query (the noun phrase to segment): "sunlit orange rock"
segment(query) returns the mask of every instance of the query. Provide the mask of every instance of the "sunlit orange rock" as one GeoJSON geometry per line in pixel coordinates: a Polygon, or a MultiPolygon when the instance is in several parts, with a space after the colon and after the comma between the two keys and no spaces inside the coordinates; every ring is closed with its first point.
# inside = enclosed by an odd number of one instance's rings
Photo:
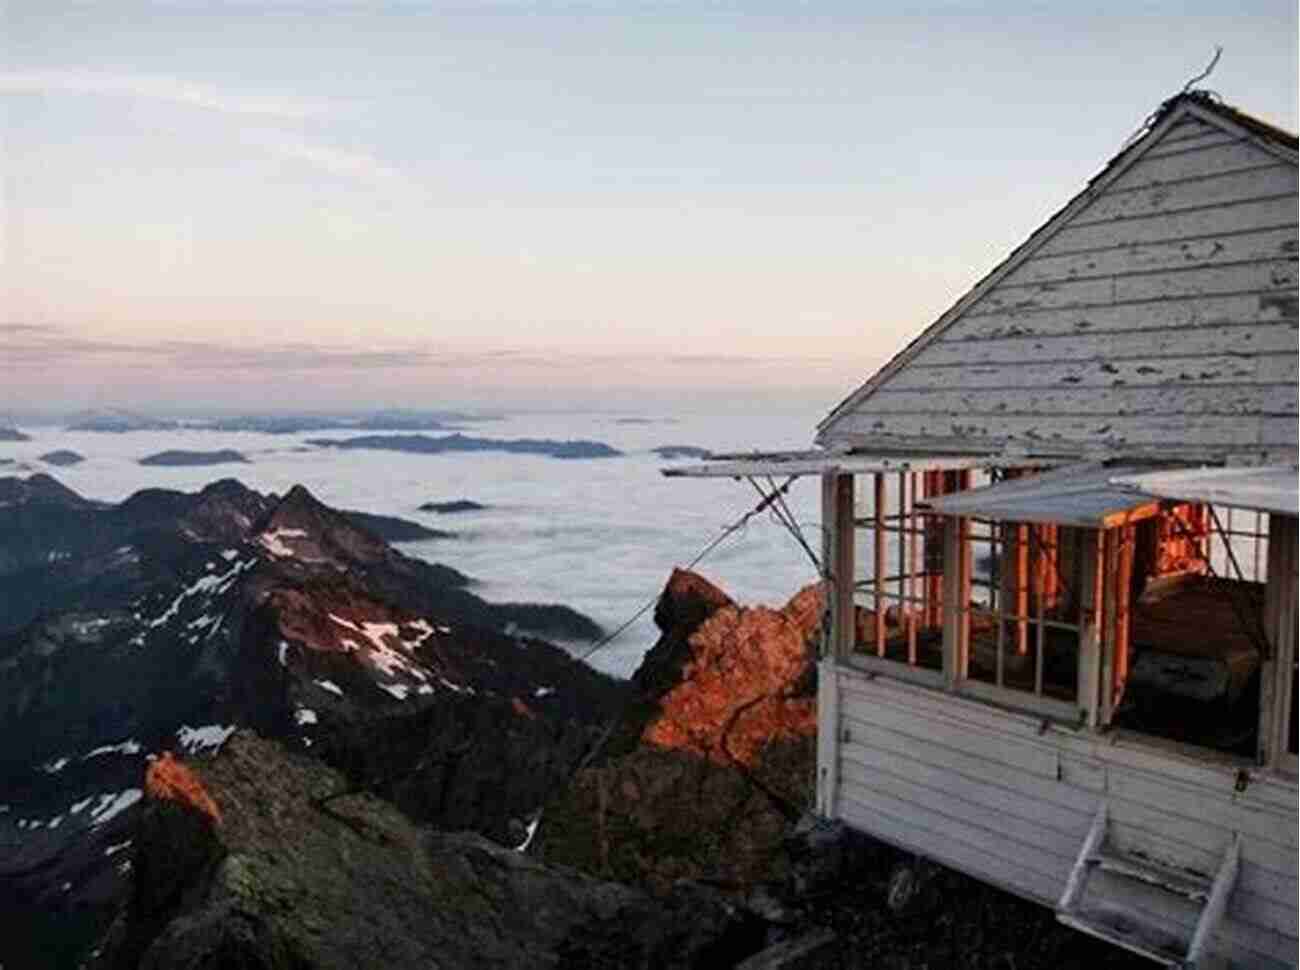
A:
{"type": "Polygon", "coordinates": [[[170,751],[164,751],[149,766],[146,773],[145,791],[148,798],[171,801],[190,808],[212,820],[213,824],[221,824],[221,812],[194,772],[181,762],[175,759],[170,751]]]}
{"type": "MultiPolygon", "coordinates": [[[[689,750],[722,764],[736,762],[752,768],[767,744],[796,737],[816,735],[815,697],[797,688],[810,677],[815,660],[815,642],[824,602],[820,583],[802,589],[780,611],[761,606],[741,607],[727,599],[719,606],[716,588],[692,574],[675,574],[664,596],[668,599],[703,597],[714,610],[688,638],[679,681],[658,698],[658,712],[645,727],[641,740],[660,747],[689,750]]],[[[669,607],[677,613],[690,609],[678,601],[669,607]]]]}

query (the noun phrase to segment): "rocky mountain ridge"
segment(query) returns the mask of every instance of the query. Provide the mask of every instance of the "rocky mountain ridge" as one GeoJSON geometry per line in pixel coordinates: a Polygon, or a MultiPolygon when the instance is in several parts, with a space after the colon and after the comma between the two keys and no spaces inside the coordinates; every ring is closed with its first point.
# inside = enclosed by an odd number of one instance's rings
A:
{"type": "MultiPolygon", "coordinates": [[[[218,748],[239,725],[334,761],[360,786],[380,788],[427,822],[474,828],[509,842],[535,815],[545,792],[569,772],[623,695],[623,688],[545,642],[506,629],[589,630],[590,621],[565,607],[487,603],[469,591],[470,580],[453,569],[407,557],[297,486],[283,497],[262,495],[228,479],[191,494],[147,489],[114,506],[86,500],[47,475],[0,480],[0,828],[0,906],[10,918],[30,918],[40,945],[91,933],[120,900],[130,874],[125,847],[142,798],[140,781],[147,758],[168,748],[194,756],[218,748]],[[423,760],[443,767],[410,780],[412,769],[423,760]]],[[[22,952],[0,952],[6,967],[26,965],[22,952]]],[[[22,946],[11,937],[0,949],[22,946]]]]}
{"type": "Polygon", "coordinates": [[[529,967],[607,970],[653,966],[667,970],[727,966],[754,945],[753,926],[717,893],[688,885],[659,900],[633,888],[544,866],[524,853],[468,833],[441,833],[422,828],[372,794],[347,791],[347,779],[319,762],[243,731],[231,737],[216,760],[186,764],[164,759],[151,765],[132,853],[135,871],[129,903],[91,959],[92,970],[178,970],[197,967],[285,968],[436,967],[446,970],[529,967]]]}

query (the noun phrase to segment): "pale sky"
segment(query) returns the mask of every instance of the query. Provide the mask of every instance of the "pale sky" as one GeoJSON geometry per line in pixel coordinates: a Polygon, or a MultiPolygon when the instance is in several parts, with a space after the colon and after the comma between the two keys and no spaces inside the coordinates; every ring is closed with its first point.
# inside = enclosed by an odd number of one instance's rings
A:
{"type": "Polygon", "coordinates": [[[200,2],[59,4],[56,0],[0,0],[0,99],[3,220],[0,238],[0,415],[39,406],[258,409],[587,403],[634,407],[643,400],[811,401],[827,410],[950,304],[1081,187],[1155,108],[1207,63],[1217,43],[1226,50],[1207,86],[1244,110],[1296,131],[1297,30],[1295,2],[1069,4],[896,4],[679,2],[576,0],[569,2],[200,2]]]}

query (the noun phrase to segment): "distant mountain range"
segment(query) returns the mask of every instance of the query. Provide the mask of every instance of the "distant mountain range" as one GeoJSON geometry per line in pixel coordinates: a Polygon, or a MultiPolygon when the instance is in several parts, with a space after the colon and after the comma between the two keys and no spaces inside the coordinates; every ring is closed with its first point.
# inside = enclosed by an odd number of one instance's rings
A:
{"type": "Polygon", "coordinates": [[[472,437],[458,434],[438,437],[424,435],[372,435],[341,439],[308,439],[307,444],[348,450],[357,449],[384,450],[420,454],[436,454],[454,452],[501,452],[519,454],[541,455],[564,459],[584,459],[621,456],[621,452],[602,442],[585,440],[519,439],[499,439],[472,437]]]}
{"type": "MultiPolygon", "coordinates": [[[[157,417],[123,409],[105,409],[78,414],[68,421],[66,430],[111,433],[121,433],[141,431],[202,430],[229,432],[254,432],[270,434],[289,434],[347,428],[371,431],[450,431],[461,425],[498,419],[497,415],[452,411],[412,411],[390,410],[358,414],[263,414],[235,415],[184,421],[157,417]]],[[[4,438],[6,429],[0,427],[0,440],[30,440],[24,437],[4,438]]]]}
{"type": "Polygon", "coordinates": [[[208,451],[182,450],[174,449],[152,454],[138,460],[139,464],[146,466],[201,466],[232,463],[248,463],[248,459],[239,451],[228,449],[208,451]]]}

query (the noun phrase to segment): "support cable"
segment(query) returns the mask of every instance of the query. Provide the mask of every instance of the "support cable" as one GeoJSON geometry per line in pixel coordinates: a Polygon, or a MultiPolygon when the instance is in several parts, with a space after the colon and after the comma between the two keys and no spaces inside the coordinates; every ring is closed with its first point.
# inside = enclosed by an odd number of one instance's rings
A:
{"type": "MultiPolygon", "coordinates": [[[[742,529],[755,517],[770,507],[781,498],[782,493],[786,492],[797,477],[792,475],[780,486],[774,489],[771,494],[765,494],[759,489],[762,500],[753,508],[727,527],[704,547],[683,569],[691,570],[719,545],[733,534],[742,529]]],[[[610,633],[596,641],[590,648],[575,658],[581,661],[585,661],[609,644],[629,628],[659,601],[659,593],[645,602],[632,616],[610,633]]]]}

